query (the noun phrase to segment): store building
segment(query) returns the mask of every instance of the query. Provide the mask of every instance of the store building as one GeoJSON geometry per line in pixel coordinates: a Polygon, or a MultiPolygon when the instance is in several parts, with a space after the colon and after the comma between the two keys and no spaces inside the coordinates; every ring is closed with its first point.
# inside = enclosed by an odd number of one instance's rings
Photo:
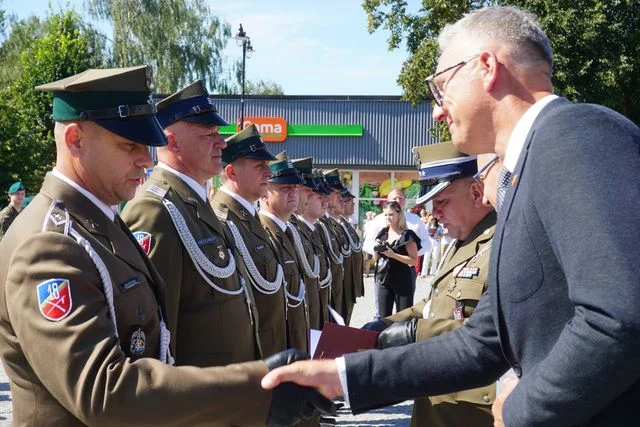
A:
{"type": "MultiPolygon", "coordinates": [[[[313,156],[316,168],[340,168],[344,184],[357,196],[355,217],[360,225],[366,211],[380,212],[380,207],[391,189],[400,186],[406,190],[408,206],[413,206],[419,190],[418,175],[412,152],[413,147],[438,142],[429,130],[433,125],[430,102],[414,105],[395,96],[245,96],[244,101],[244,124],[253,123],[257,125],[271,152],[275,154],[287,149],[290,158],[313,156]]],[[[240,96],[220,96],[211,97],[226,121],[239,123],[242,113],[240,96]]],[[[221,134],[230,135],[237,131],[236,124],[221,128],[221,134]]]]}

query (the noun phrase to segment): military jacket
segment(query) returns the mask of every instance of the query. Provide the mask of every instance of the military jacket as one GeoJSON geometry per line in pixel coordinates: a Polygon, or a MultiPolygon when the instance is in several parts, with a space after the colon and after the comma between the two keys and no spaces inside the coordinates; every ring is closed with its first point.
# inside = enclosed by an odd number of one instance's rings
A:
{"type": "Polygon", "coordinates": [[[334,227],[327,216],[322,216],[316,221],[317,229],[322,237],[326,252],[329,257],[332,278],[330,291],[331,295],[330,306],[340,314],[342,307],[343,283],[345,273],[343,268],[344,258],[341,252],[341,246],[336,236],[334,227]],[[324,230],[327,231],[326,235],[324,230]]]}
{"type": "Polygon", "coordinates": [[[314,250],[318,257],[320,265],[319,280],[318,284],[320,297],[320,304],[321,308],[320,313],[320,330],[326,321],[330,321],[329,316],[328,307],[330,303],[331,295],[330,289],[332,282],[332,277],[331,264],[325,247],[323,233],[316,224],[313,230],[301,221],[299,222],[301,229],[305,229],[304,233],[309,233],[314,250]]]}
{"type": "Polygon", "coordinates": [[[132,425],[143,423],[159,425],[204,424],[224,426],[230,425],[265,424],[271,396],[260,388],[259,380],[268,371],[263,361],[214,368],[172,367],[158,360],[160,354],[162,303],[164,299],[164,283],[133,237],[118,217],[113,222],[87,198],[67,183],[49,174],[45,179],[41,191],[16,221],[0,244],[0,353],[11,384],[14,423],[21,426],[132,425]]]}
{"type": "Polygon", "coordinates": [[[314,264],[314,260],[318,259],[318,268],[320,268],[320,262],[319,257],[315,252],[312,240],[312,233],[308,226],[301,221],[294,215],[290,218],[290,222],[297,231],[301,241],[303,253],[302,255],[294,242],[299,260],[303,254],[311,271],[301,268],[304,274],[304,281],[306,288],[306,299],[309,317],[309,327],[313,329],[320,330],[322,325],[321,304],[321,300],[319,284],[319,270],[317,276],[306,274],[313,273],[314,264]]]}
{"type": "MultiPolygon", "coordinates": [[[[351,306],[350,307],[349,316],[350,316],[357,299],[355,298],[364,296],[363,264],[362,243],[354,227],[351,225],[347,219],[341,216],[338,221],[346,237],[351,250],[352,274],[352,286],[349,294],[351,306]]],[[[344,295],[348,295],[346,291],[344,295]]]]}
{"type": "Polygon", "coordinates": [[[278,254],[277,258],[282,266],[284,271],[284,277],[286,282],[287,304],[287,325],[288,347],[307,352],[309,351],[308,342],[308,310],[304,295],[303,274],[299,266],[299,262],[295,247],[285,231],[284,231],[267,215],[259,214],[260,220],[270,236],[278,254]]]}
{"type": "MultiPolygon", "coordinates": [[[[270,245],[269,237],[258,218],[245,209],[241,203],[223,191],[218,191],[214,197],[213,203],[214,211],[222,221],[227,221],[231,227],[235,226],[239,232],[242,241],[235,244],[239,247],[245,245],[249,259],[244,261],[247,265],[254,264],[257,272],[261,277],[270,282],[275,282],[279,265],[275,260],[277,259],[270,245]]],[[[253,294],[257,308],[259,320],[259,334],[263,355],[267,357],[287,348],[286,315],[286,308],[285,291],[279,283],[277,291],[266,289],[256,282],[256,278],[251,276],[248,281],[253,285],[253,294]]]]}
{"type": "MultiPolygon", "coordinates": [[[[447,250],[434,279],[430,297],[422,300],[413,306],[384,319],[388,323],[408,320],[412,318],[419,318],[416,334],[416,340],[425,340],[463,326],[472,313],[482,295],[486,291],[488,282],[488,272],[491,244],[495,230],[496,214],[492,211],[476,226],[465,242],[455,242],[447,250]]],[[[432,411],[455,411],[455,406],[450,403],[465,402],[478,405],[481,410],[486,412],[495,399],[495,385],[488,386],[430,398],[433,408],[429,407],[429,400],[417,400],[414,409],[413,425],[442,425],[432,418],[432,411]]],[[[469,421],[468,425],[476,425],[473,421],[469,421]]]]}
{"type": "Polygon", "coordinates": [[[347,235],[337,219],[329,216],[328,221],[333,232],[340,247],[340,251],[343,256],[343,278],[341,287],[342,291],[339,298],[340,304],[335,307],[344,319],[347,325],[350,318],[350,314],[353,308],[354,295],[353,272],[353,263],[351,249],[347,235]]]}
{"type": "Polygon", "coordinates": [[[8,205],[0,211],[0,240],[4,234],[5,234],[7,230],[19,213],[12,205],[8,205]]]}
{"type": "Polygon", "coordinates": [[[252,360],[260,358],[257,330],[254,325],[253,303],[240,282],[236,262],[226,238],[222,225],[209,204],[205,201],[177,175],[163,168],[155,168],[151,176],[124,209],[123,219],[138,238],[142,246],[167,284],[166,301],[168,323],[174,344],[176,365],[215,366],[252,360]],[[229,277],[218,278],[207,272],[207,268],[217,268],[229,277]],[[199,260],[200,252],[207,260],[199,260]]]}

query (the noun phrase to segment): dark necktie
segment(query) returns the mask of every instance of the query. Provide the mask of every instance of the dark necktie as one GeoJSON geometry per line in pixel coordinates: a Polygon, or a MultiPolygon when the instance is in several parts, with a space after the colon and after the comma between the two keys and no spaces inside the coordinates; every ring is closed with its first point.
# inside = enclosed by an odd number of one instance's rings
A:
{"type": "Polygon", "coordinates": [[[512,173],[505,167],[503,167],[500,172],[497,184],[497,202],[496,211],[500,212],[503,204],[507,188],[511,179],[512,173]]]}

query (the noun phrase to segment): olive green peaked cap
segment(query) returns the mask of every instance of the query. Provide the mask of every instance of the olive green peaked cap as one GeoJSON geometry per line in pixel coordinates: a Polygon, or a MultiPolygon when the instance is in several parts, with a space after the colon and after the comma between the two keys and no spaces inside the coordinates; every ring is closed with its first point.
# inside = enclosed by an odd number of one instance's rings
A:
{"type": "Polygon", "coordinates": [[[263,141],[255,124],[252,124],[239,132],[226,139],[227,147],[222,150],[222,158],[224,163],[229,164],[239,158],[248,158],[258,160],[266,160],[271,161],[277,159],[268,150],[266,145],[263,141]]]}
{"type": "Polygon", "coordinates": [[[219,126],[229,125],[219,114],[214,103],[210,100],[208,92],[202,80],[197,80],[186,87],[171,95],[157,103],[157,107],[158,111],[157,116],[158,120],[163,127],[167,127],[173,123],[182,120],[206,125],[219,126]]]}
{"type": "Polygon", "coordinates": [[[306,157],[292,160],[293,166],[298,170],[302,177],[305,181],[304,185],[312,189],[313,190],[317,190],[317,185],[314,179],[313,174],[313,157],[306,157]]]}
{"type": "Polygon", "coordinates": [[[269,165],[273,175],[269,180],[270,183],[281,184],[304,184],[304,180],[289,158],[288,158],[286,150],[275,156],[276,160],[270,162],[269,165]]]}
{"type": "Polygon", "coordinates": [[[51,92],[53,96],[53,119],[58,122],[78,120],[89,120],[122,137],[144,145],[157,146],[166,145],[166,139],[155,116],[156,109],[151,100],[151,90],[153,86],[151,69],[145,65],[136,67],[103,69],[90,69],[78,74],[53,82],[37,86],[36,90],[51,92]]]}

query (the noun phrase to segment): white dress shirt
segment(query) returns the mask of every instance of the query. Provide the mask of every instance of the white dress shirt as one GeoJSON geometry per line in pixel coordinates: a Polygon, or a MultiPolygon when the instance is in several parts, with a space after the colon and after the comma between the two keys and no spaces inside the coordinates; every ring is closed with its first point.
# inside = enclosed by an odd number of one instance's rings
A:
{"type": "Polygon", "coordinates": [[[190,177],[184,174],[161,162],[157,163],[157,167],[164,169],[172,173],[181,179],[192,189],[197,193],[204,202],[207,202],[207,195],[206,188],[198,183],[190,177]]]}
{"type": "Polygon", "coordinates": [[[71,186],[82,194],[86,197],[108,217],[111,221],[115,221],[115,211],[108,205],[100,200],[94,195],[66,176],[61,172],[55,168],[52,171],[52,175],[65,182],[71,186]]]}
{"type": "MultiPolygon", "coordinates": [[[[406,212],[404,213],[408,229],[414,231],[420,240],[421,249],[418,252],[418,257],[430,251],[431,245],[427,229],[424,223],[421,221],[419,216],[410,212],[406,212]]],[[[376,237],[383,228],[387,226],[385,215],[382,213],[377,215],[374,219],[368,222],[363,244],[363,250],[371,255],[375,255],[373,248],[376,244],[376,237]]]]}

